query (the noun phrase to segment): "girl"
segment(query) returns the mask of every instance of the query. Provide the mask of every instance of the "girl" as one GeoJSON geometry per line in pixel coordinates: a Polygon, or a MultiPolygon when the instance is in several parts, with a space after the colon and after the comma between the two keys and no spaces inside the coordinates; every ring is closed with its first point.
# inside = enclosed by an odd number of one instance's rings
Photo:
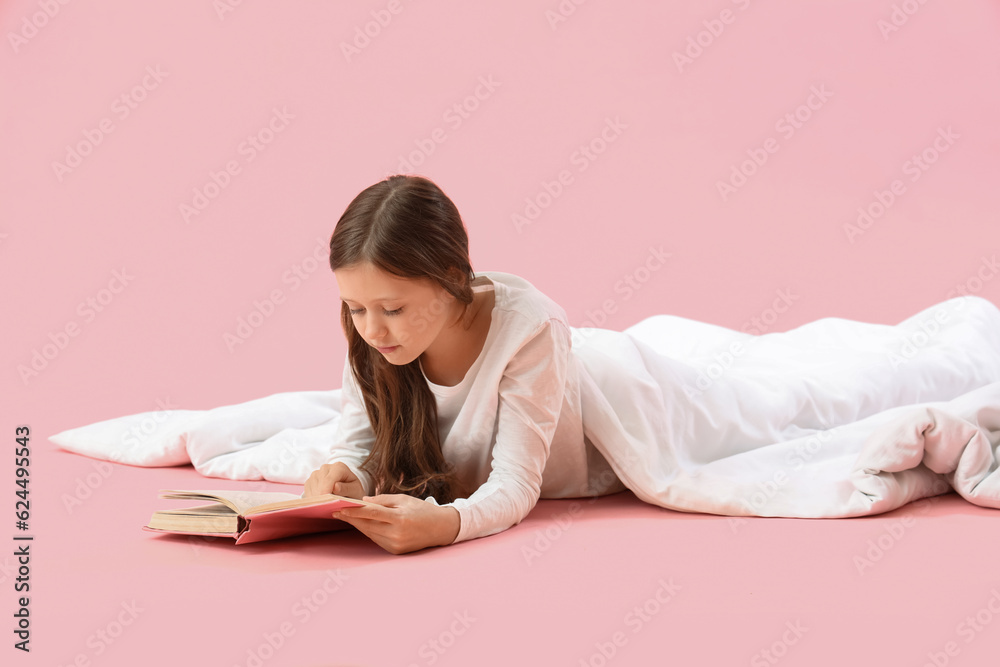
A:
{"type": "MultiPolygon", "coordinates": [[[[751,506],[739,482],[738,454],[775,443],[796,442],[903,405],[949,399],[1000,379],[1000,310],[981,298],[944,301],[960,318],[938,328],[948,368],[935,355],[939,348],[888,373],[887,352],[920,323],[914,318],[894,327],[827,318],[782,334],[756,336],[666,315],[651,317],[623,332],[571,329],[563,310],[524,279],[501,272],[472,273],[466,231],[455,204],[434,184],[423,177],[395,175],[364,190],[348,205],[330,241],[330,261],[341,296],[342,325],[349,344],[342,385],[341,422],[328,462],[309,476],[302,496],[330,493],[364,499],[376,504],[335,513],[391,553],[398,554],[494,534],[519,523],[541,498],[597,497],[630,489],[644,501],[679,510],[762,516],[842,516],[886,509],[861,508],[856,499],[804,494],[802,485],[816,487],[818,477],[774,483],[775,493],[751,506]],[[704,375],[712,359],[727,376],[704,375]],[[926,382],[927,369],[935,366],[935,382],[926,382]]],[[[777,469],[793,470],[788,449],[770,447],[777,469]]],[[[938,486],[910,490],[907,501],[942,491],[938,486]]],[[[799,447],[802,457],[817,452],[799,447]]]]}
{"type": "Polygon", "coordinates": [[[361,192],[342,214],[331,239],[330,261],[341,296],[342,322],[349,348],[342,386],[341,422],[329,462],[313,472],[306,483],[304,496],[331,493],[370,500],[385,508],[355,508],[337,513],[388,551],[401,553],[497,533],[521,521],[540,497],[555,498],[614,493],[625,489],[598,451],[583,437],[576,365],[571,363],[570,331],[563,310],[521,278],[501,273],[472,274],[467,234],[457,208],[433,182],[417,176],[393,176],[361,192]]]}

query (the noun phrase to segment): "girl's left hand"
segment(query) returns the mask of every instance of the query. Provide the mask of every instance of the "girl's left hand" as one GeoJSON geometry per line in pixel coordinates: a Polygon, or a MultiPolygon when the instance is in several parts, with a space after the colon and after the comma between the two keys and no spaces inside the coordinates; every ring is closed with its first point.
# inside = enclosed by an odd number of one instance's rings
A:
{"type": "Polygon", "coordinates": [[[347,508],[333,512],[333,517],[349,523],[367,536],[384,549],[393,554],[403,554],[429,547],[452,544],[460,529],[460,517],[455,507],[441,507],[421,499],[404,494],[381,494],[373,497],[365,496],[363,500],[381,505],[382,507],[367,506],[347,508]]]}

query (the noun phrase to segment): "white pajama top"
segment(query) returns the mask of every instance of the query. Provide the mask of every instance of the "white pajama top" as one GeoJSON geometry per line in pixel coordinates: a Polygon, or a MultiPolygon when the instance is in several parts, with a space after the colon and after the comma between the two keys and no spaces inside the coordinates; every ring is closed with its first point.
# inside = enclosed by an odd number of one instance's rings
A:
{"type": "MultiPolygon", "coordinates": [[[[522,278],[500,272],[478,272],[494,284],[473,287],[475,291],[494,289],[495,299],[489,332],[480,355],[459,384],[450,387],[427,382],[436,399],[443,455],[473,492],[468,498],[460,498],[446,505],[455,507],[461,516],[461,527],[455,543],[500,532],[520,522],[541,498],[567,498],[604,495],[626,489],[601,454],[584,434],[580,389],[580,366],[573,354],[571,332],[564,310],[522,278]]],[[[375,438],[349,363],[345,362],[341,402],[341,421],[328,463],[343,461],[362,482],[368,495],[373,495],[374,483],[360,468],[375,438]]],[[[432,496],[426,501],[438,504],[432,496]]]]}

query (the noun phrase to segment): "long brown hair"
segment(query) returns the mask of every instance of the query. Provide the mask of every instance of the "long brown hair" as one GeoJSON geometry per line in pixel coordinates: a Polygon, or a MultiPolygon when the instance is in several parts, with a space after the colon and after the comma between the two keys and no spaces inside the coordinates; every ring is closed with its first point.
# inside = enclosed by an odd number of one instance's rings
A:
{"type": "MultiPolygon", "coordinates": [[[[456,206],[437,185],[425,178],[411,175],[394,175],[361,191],[348,206],[337,224],[330,241],[330,265],[333,271],[366,262],[390,274],[405,278],[420,278],[433,280],[467,308],[473,301],[471,283],[474,277],[469,257],[467,232],[456,206]]],[[[468,495],[451,466],[445,464],[438,427],[436,403],[416,360],[404,365],[392,365],[356,331],[348,304],[342,303],[342,325],[347,339],[349,360],[376,438],[361,468],[373,478],[376,493],[403,493],[422,498],[432,496],[442,505],[468,495]]]]}

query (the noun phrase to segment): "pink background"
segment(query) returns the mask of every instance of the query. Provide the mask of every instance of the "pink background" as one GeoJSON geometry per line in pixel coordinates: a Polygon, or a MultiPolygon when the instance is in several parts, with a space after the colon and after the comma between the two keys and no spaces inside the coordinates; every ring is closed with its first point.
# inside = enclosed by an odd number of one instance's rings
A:
{"type": "MultiPolygon", "coordinates": [[[[621,618],[671,576],[687,587],[645,631],[618,649],[610,664],[648,664],[654,655],[713,664],[747,663],[798,617],[811,629],[787,654],[785,665],[858,661],[858,650],[897,664],[921,664],[1000,586],[994,562],[996,541],[996,514],[947,497],[921,518],[877,571],[859,577],[850,560],[893,523],[892,516],[844,522],[762,520],[737,533],[722,518],[682,515],[644,506],[627,493],[588,506],[540,566],[526,568],[521,549],[566,511],[566,501],[543,501],[526,521],[498,536],[406,557],[391,557],[359,537],[310,538],[268,548],[196,550],[140,533],[162,487],[292,489],[271,483],[206,480],[189,468],[146,470],[117,465],[72,512],[64,503],[95,471],[95,461],[56,449],[45,437],[67,428],[162,407],[203,409],[285,391],[337,388],[346,349],[324,248],[339,215],[358,191],[394,172],[409,171],[431,177],[456,202],[469,230],[474,268],[521,274],[565,307],[570,323],[620,329],[658,312],[760,333],[785,330],[827,315],[892,324],[963,289],[999,303],[997,205],[1000,147],[1000,9],[995,2],[604,2],[242,2],[219,14],[220,2],[17,2],[0,3],[5,45],[0,56],[0,279],[3,285],[3,431],[11,442],[16,424],[32,427],[33,662],[67,665],[80,653],[103,665],[179,656],[185,643],[202,651],[198,664],[247,664],[246,652],[333,568],[350,565],[354,586],[263,664],[431,664],[418,648],[447,629],[454,613],[473,608],[478,619],[435,664],[581,664],[623,627],[621,618]],[[99,656],[86,641],[134,597],[149,609],[99,656]],[[268,313],[239,345],[226,342],[258,307],[268,313]],[[213,197],[186,221],[182,206],[195,206],[196,190],[213,197]],[[851,239],[860,206],[877,215],[851,239]],[[193,625],[200,620],[226,629],[224,642],[193,625]],[[946,581],[918,591],[935,567],[947,571],[946,581]],[[724,197],[718,187],[742,168],[744,178],[724,197]],[[652,247],[670,255],[665,265],[648,264],[652,247]],[[245,142],[256,136],[265,143],[252,159],[245,142]],[[71,150],[87,154],[63,170],[71,150]]],[[[1000,649],[998,621],[961,646],[961,665],[1000,649]]],[[[7,556],[0,600],[11,611],[16,603],[7,556]]],[[[4,460],[11,511],[13,464],[4,460]]]]}

